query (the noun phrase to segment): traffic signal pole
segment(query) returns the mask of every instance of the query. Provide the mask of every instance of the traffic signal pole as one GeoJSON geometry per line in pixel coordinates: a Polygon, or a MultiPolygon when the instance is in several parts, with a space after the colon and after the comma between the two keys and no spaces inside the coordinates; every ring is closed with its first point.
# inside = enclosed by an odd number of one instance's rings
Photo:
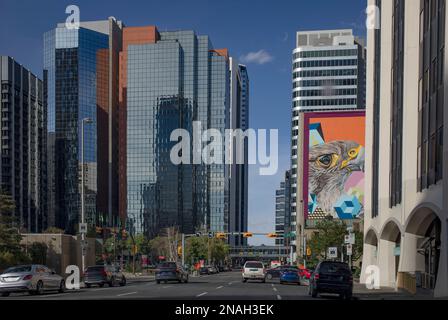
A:
{"type": "Polygon", "coordinates": [[[183,232],[181,236],[182,236],[182,266],[186,265],[185,264],[185,235],[183,232]]]}

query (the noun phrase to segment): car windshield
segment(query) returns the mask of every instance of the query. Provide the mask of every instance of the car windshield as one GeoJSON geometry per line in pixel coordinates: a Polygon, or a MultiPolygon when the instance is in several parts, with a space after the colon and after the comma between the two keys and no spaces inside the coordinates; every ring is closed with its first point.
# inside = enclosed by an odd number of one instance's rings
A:
{"type": "Polygon", "coordinates": [[[245,268],[254,268],[261,269],[263,268],[263,264],[258,262],[248,262],[250,263],[246,263],[245,268]]]}
{"type": "Polygon", "coordinates": [[[175,268],[177,267],[176,263],[172,262],[165,262],[167,263],[162,263],[158,265],[159,270],[160,269],[163,268],[175,268]]]}
{"type": "Polygon", "coordinates": [[[17,267],[13,267],[8,269],[3,273],[16,273],[31,272],[32,270],[32,266],[21,266],[17,267]]]}
{"type": "Polygon", "coordinates": [[[100,272],[104,270],[106,268],[102,266],[96,266],[94,267],[89,267],[87,268],[87,272],[100,272]]]}
{"type": "Polygon", "coordinates": [[[340,263],[335,263],[327,264],[329,263],[325,264],[322,264],[320,268],[320,272],[323,273],[350,273],[350,271],[348,265],[340,263]]]}

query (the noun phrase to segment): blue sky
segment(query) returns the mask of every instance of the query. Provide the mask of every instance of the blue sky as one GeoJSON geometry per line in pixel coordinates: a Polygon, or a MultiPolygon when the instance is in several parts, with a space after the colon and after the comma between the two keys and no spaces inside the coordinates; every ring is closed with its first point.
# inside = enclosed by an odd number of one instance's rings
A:
{"type": "MultiPolygon", "coordinates": [[[[112,15],[129,26],[156,25],[161,31],[187,29],[209,35],[215,48],[227,47],[234,58],[249,57],[252,62],[247,63],[251,82],[250,126],[255,129],[279,129],[279,157],[280,167],[277,176],[265,177],[259,176],[257,167],[252,167],[250,173],[249,204],[249,222],[251,231],[260,232],[274,232],[275,190],[289,165],[289,159],[291,107],[291,53],[295,46],[295,32],[301,30],[352,28],[356,35],[365,36],[364,28],[366,1],[354,0],[280,0],[272,1],[258,0],[215,0],[211,1],[201,0],[131,0],[121,1],[91,0],[78,1],[46,0],[34,1],[0,0],[0,54],[13,56],[17,60],[38,75],[42,75],[42,33],[55,27],[56,23],[66,21],[65,8],[71,4],[79,5],[82,21],[105,19],[112,15]]],[[[273,243],[263,238],[255,238],[250,242],[254,244],[268,244],[273,243]]]]}

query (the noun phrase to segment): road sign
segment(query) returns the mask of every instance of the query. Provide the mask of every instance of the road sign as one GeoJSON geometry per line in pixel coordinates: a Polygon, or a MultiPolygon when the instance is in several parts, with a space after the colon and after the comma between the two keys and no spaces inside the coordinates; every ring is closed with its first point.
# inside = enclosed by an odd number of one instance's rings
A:
{"type": "Polygon", "coordinates": [[[334,259],[338,257],[338,251],[337,247],[330,247],[329,249],[328,247],[328,251],[327,255],[329,259],[334,259]]]}
{"type": "Polygon", "coordinates": [[[80,242],[82,250],[83,249],[88,247],[88,241],[87,240],[83,240],[81,241],[80,242]]]}
{"type": "Polygon", "coordinates": [[[347,254],[348,256],[352,256],[353,252],[353,245],[351,244],[347,244],[346,249],[347,247],[347,254]]]}
{"type": "Polygon", "coordinates": [[[79,223],[79,233],[82,234],[87,234],[87,224],[85,223],[79,223]]]}
{"type": "Polygon", "coordinates": [[[356,240],[355,238],[355,234],[353,233],[352,233],[348,235],[345,235],[345,239],[344,239],[345,244],[349,244],[354,245],[356,240]]]}

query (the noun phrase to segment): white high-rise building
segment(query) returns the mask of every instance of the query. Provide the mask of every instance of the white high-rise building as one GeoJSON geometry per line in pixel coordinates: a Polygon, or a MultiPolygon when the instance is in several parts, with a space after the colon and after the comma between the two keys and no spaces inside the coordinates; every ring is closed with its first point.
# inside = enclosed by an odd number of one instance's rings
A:
{"type": "Polygon", "coordinates": [[[292,229],[298,233],[291,243],[296,254],[295,258],[303,256],[303,249],[301,243],[304,225],[303,209],[297,202],[298,181],[299,147],[300,117],[303,112],[365,109],[365,49],[361,41],[354,36],[352,30],[343,30],[311,31],[297,32],[297,46],[293,52],[293,84],[292,105],[293,109],[292,120],[292,149],[291,178],[292,182],[291,189],[291,219],[292,229]]]}

